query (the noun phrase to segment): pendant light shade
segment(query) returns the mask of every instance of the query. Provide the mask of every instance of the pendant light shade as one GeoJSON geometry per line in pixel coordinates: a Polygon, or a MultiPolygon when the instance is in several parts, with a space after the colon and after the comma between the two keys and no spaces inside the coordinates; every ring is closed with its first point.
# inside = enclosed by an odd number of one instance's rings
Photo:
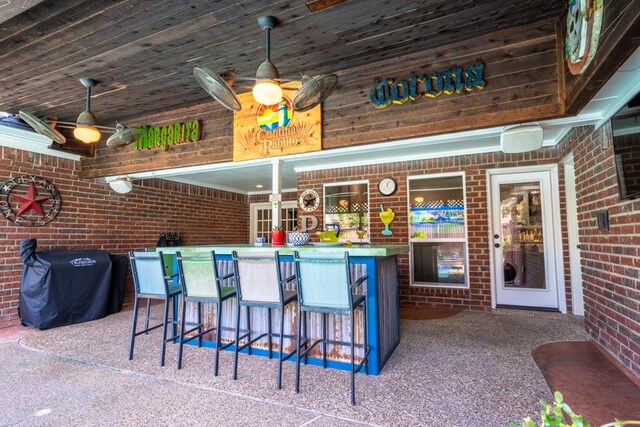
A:
{"type": "Polygon", "coordinates": [[[101,135],[97,128],[94,127],[97,123],[95,116],[88,110],[81,113],[78,117],[76,121],[77,125],[74,129],[73,132],[74,137],[82,142],[87,143],[92,143],[96,142],[100,140],[101,135]]]}
{"type": "Polygon", "coordinates": [[[259,103],[265,105],[271,105],[278,104],[281,100],[283,96],[283,92],[278,81],[277,81],[280,77],[276,67],[268,58],[259,67],[256,73],[256,84],[254,85],[253,92],[254,99],[259,103]]]}
{"type": "Polygon", "coordinates": [[[86,109],[78,117],[76,121],[77,125],[74,129],[73,132],[74,137],[84,143],[93,143],[99,141],[101,137],[99,130],[94,126],[97,125],[97,120],[94,114],[90,110],[91,88],[96,86],[98,82],[95,80],[88,78],[81,78],[80,81],[87,89],[86,104],[86,109]]]}

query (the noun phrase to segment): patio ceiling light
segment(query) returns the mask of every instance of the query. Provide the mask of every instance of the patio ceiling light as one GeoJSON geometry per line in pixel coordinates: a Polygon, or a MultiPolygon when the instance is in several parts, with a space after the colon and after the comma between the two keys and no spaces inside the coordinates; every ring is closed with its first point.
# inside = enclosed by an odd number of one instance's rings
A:
{"type": "Polygon", "coordinates": [[[123,194],[128,193],[132,191],[132,184],[130,178],[123,176],[125,177],[120,177],[114,180],[109,182],[111,189],[118,193],[123,194]]]}

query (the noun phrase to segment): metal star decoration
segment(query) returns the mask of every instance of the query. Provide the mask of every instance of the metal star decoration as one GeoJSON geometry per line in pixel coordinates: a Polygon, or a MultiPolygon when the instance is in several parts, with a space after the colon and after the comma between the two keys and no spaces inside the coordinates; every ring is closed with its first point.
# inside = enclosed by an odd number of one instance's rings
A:
{"type": "Polygon", "coordinates": [[[19,216],[30,211],[33,211],[40,215],[40,217],[44,217],[45,215],[41,204],[45,201],[49,200],[53,197],[49,196],[39,196],[35,187],[33,181],[29,186],[26,197],[21,195],[15,194],[10,195],[11,199],[15,200],[20,202],[20,208],[16,215],[19,216]]]}

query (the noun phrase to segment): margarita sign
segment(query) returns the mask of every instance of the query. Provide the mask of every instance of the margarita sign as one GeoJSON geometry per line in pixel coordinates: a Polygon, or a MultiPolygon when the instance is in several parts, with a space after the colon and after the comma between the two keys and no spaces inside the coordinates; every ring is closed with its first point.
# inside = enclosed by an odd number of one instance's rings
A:
{"type": "Polygon", "coordinates": [[[172,146],[189,142],[195,142],[201,140],[201,124],[199,120],[195,120],[185,123],[180,123],[159,127],[152,127],[145,124],[135,129],[138,138],[133,145],[135,150],[151,149],[156,148],[160,148],[166,151],[172,146]]]}
{"type": "Polygon", "coordinates": [[[241,111],[234,113],[234,161],[238,161],[316,151],[321,150],[321,107],[317,106],[309,111],[294,113],[290,99],[284,96],[279,104],[269,105],[257,104],[250,92],[237,96],[243,106],[241,111]]]}

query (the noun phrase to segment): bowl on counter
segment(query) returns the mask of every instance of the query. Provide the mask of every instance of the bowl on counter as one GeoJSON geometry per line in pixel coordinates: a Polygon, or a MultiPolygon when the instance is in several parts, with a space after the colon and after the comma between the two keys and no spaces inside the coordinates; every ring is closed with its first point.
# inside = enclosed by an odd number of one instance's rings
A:
{"type": "Polygon", "coordinates": [[[304,246],[308,244],[310,236],[308,232],[289,232],[287,235],[287,244],[294,246],[304,246]]]}

